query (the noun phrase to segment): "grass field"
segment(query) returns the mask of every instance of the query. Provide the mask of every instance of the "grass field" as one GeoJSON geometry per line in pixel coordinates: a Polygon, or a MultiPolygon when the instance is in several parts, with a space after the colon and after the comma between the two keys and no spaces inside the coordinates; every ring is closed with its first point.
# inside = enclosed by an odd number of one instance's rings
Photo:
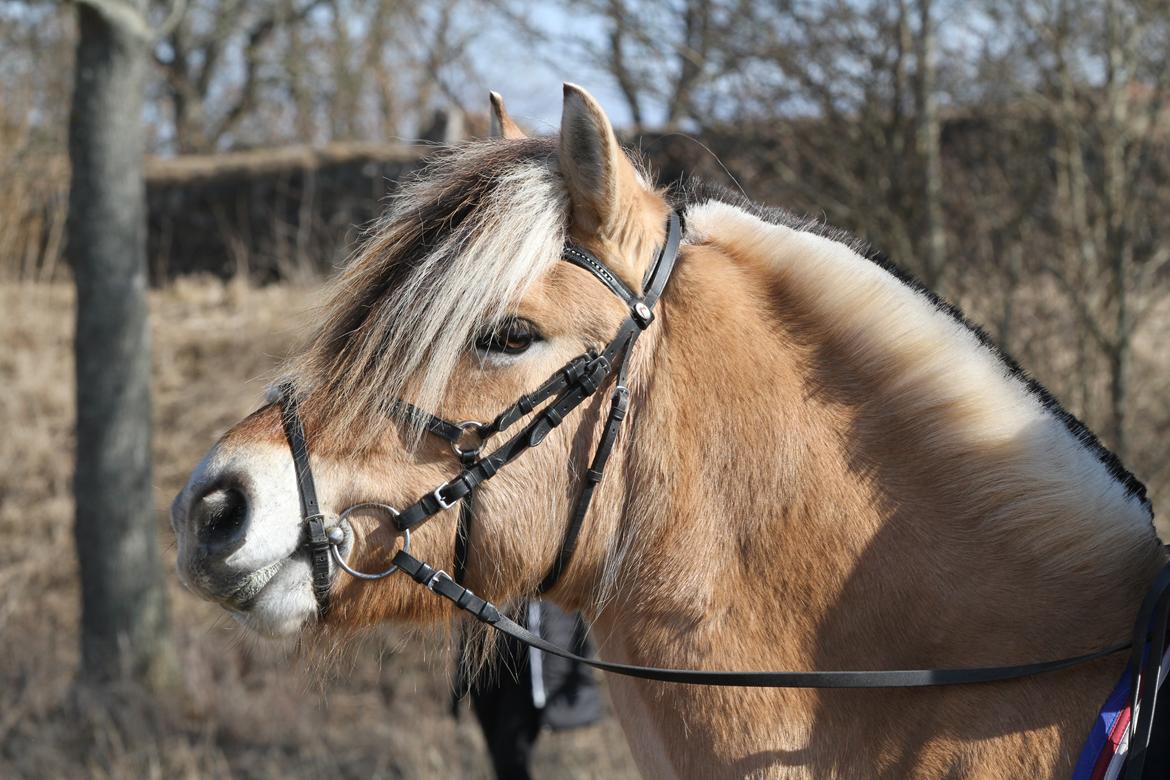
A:
{"type": "MultiPolygon", "coordinates": [[[[78,662],[78,592],[72,538],[72,293],[69,285],[13,285],[0,287],[0,430],[0,596],[0,778],[292,777],[353,778],[490,777],[486,752],[470,711],[456,721],[449,713],[449,658],[442,636],[415,636],[379,629],[353,644],[323,672],[308,653],[251,639],[218,609],[186,593],[173,576],[170,581],[172,615],[183,675],[183,688],[167,701],[152,700],[133,690],[77,692],[72,685],[78,662]]],[[[313,304],[313,291],[287,286],[260,289],[208,280],[184,280],[152,295],[155,360],[155,496],[161,541],[169,564],[173,559],[173,538],[166,520],[167,506],[199,458],[218,435],[257,405],[274,366],[301,337],[294,327],[313,304]]],[[[612,718],[593,728],[541,737],[535,768],[540,777],[622,778],[635,775],[623,735],[612,718]]]]}

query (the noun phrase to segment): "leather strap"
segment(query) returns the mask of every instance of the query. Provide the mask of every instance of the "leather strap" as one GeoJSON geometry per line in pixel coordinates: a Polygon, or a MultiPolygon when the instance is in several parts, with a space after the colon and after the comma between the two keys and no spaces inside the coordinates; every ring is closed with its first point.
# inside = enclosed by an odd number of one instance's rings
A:
{"type": "Polygon", "coordinates": [[[652,309],[661,296],[677,262],[684,229],[684,221],[680,212],[672,211],[668,219],[666,240],[643,286],[644,291],[643,302],[646,306],[652,309]]]}
{"type": "Polygon", "coordinates": [[[628,347],[622,363],[617,384],[614,390],[610,408],[597,449],[590,465],[585,473],[583,486],[576,502],[558,552],[553,564],[538,587],[538,593],[546,593],[557,584],[575,550],[578,538],[597,486],[604,476],[604,470],[616,440],[617,434],[626,415],[630,396],[626,381],[626,371],[629,355],[628,347]]]}
{"type": "Polygon", "coordinates": [[[519,399],[500,413],[482,432],[485,438],[505,430],[517,421],[535,410],[541,403],[562,392],[569,386],[577,382],[589,362],[596,358],[596,352],[587,352],[571,360],[559,369],[537,389],[530,393],[521,395],[519,399]]]}
{"type": "MultiPolygon", "coordinates": [[[[461,584],[465,581],[475,507],[475,492],[471,491],[461,502],[454,546],[453,562],[454,566],[454,578],[457,583],[461,584]]],[[[466,467],[475,461],[475,454],[465,453],[461,457],[461,462],[466,467]]]]}
{"type": "Polygon", "coordinates": [[[1152,731],[1158,699],[1158,685],[1166,645],[1167,625],[1170,620],[1170,565],[1166,565],[1159,573],[1144,599],[1135,622],[1131,653],[1128,661],[1126,673],[1131,681],[1131,715],[1136,714],[1136,722],[1131,721],[1131,731],[1127,756],[1125,780],[1141,780],[1146,757],[1152,737],[1152,731]]]}
{"type": "Polygon", "coordinates": [[[608,267],[588,251],[575,245],[565,245],[562,251],[562,258],[567,261],[589,272],[604,284],[630,308],[640,299],[629,287],[610,271],[608,267]]]}
{"type": "Polygon", "coordinates": [[[305,523],[306,539],[302,546],[306,547],[310,561],[313,589],[318,605],[318,612],[323,616],[328,609],[331,577],[329,554],[330,544],[325,534],[324,517],[320,510],[312,474],[309,452],[302,421],[298,412],[298,404],[294,389],[291,384],[284,384],[280,390],[282,401],[282,425],[291,450],[303,518],[305,523]]]}
{"type": "Polygon", "coordinates": [[[466,496],[479,485],[493,477],[503,467],[532,447],[540,444],[551,430],[559,425],[567,415],[594,394],[610,370],[610,363],[603,355],[590,362],[574,383],[566,388],[547,406],[538,412],[529,423],[489,455],[482,457],[451,480],[425,495],[403,510],[395,519],[399,531],[412,529],[444,509],[449,508],[466,496]]]}
{"type": "Polygon", "coordinates": [[[409,403],[400,400],[395,402],[392,411],[401,417],[415,424],[422,426],[430,433],[452,444],[458,444],[465,433],[460,426],[438,417],[420,409],[409,403]]]}
{"type": "MultiPolygon", "coordinates": [[[[664,682],[722,686],[792,688],[841,688],[854,689],[935,687],[1006,681],[1059,671],[1104,658],[1132,647],[1131,641],[1093,652],[1059,659],[1019,665],[950,669],[827,671],[709,671],[652,667],[607,662],[580,656],[545,640],[512,621],[495,606],[454,581],[444,572],[433,568],[403,551],[399,551],[392,560],[400,569],[435,593],[451,601],[455,606],[518,641],[548,653],[604,671],[631,677],[664,682]]],[[[1165,597],[1169,591],[1164,590],[1156,595],[1155,601],[1165,597]]]]}

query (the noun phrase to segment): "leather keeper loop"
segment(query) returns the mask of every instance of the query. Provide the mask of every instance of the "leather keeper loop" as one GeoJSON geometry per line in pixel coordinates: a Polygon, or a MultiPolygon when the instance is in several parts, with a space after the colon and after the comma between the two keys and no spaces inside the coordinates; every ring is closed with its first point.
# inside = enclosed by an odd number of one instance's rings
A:
{"type": "Polygon", "coordinates": [[[493,458],[489,457],[482,460],[479,465],[480,469],[483,473],[483,477],[481,481],[492,478],[498,471],[499,466],[493,458]]]}

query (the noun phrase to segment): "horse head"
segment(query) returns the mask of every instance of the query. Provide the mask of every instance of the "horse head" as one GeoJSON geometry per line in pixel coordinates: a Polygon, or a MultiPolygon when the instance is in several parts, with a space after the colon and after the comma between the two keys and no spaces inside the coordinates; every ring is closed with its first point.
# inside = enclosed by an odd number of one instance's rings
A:
{"type": "MultiPolygon", "coordinates": [[[[493,93],[494,139],[451,151],[402,188],[362,249],[337,280],[318,334],[284,379],[297,397],[323,515],[334,519],[347,508],[364,505],[346,515],[344,555],[353,569],[384,569],[398,541],[388,507],[405,507],[458,471],[460,463],[446,442],[424,435],[417,419],[394,413],[401,401],[456,421],[487,421],[573,357],[610,341],[627,311],[620,300],[578,266],[557,262],[567,241],[588,251],[627,287],[637,292],[664,234],[668,205],[621,149],[608,119],[591,95],[567,85],[559,140],[526,139],[493,93]]],[[[270,403],[228,431],[203,460],[173,504],[172,520],[179,542],[179,570],[190,588],[232,610],[246,624],[268,634],[288,634],[316,621],[318,612],[290,452],[278,403],[270,403]]],[[[467,579],[483,594],[505,599],[532,591],[552,563],[582,474],[567,465],[588,457],[608,395],[600,393],[553,432],[545,443],[477,491],[467,579]]],[[[337,580],[326,619],[350,625],[391,619],[430,620],[442,615],[433,601],[394,578],[369,588],[337,580]]],[[[413,553],[452,569],[458,512],[442,512],[412,535],[413,553]]],[[[597,577],[600,537],[590,534],[562,588],[567,597],[597,577]]],[[[623,486],[616,483],[598,504],[596,523],[613,525],[623,486]]],[[[650,335],[629,358],[633,364],[652,348],[650,335]]]]}

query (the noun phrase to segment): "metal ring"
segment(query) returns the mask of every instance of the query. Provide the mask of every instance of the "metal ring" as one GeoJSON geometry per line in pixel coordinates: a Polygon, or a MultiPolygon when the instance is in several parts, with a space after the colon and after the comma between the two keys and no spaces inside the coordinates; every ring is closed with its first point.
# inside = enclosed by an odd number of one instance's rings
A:
{"type": "Polygon", "coordinates": [[[460,429],[461,435],[459,439],[451,443],[452,449],[456,455],[462,458],[477,455],[480,451],[485,440],[482,432],[486,425],[478,421],[472,420],[465,420],[458,423],[456,427],[460,429]],[[463,449],[460,446],[466,434],[473,432],[478,440],[473,448],[463,449]]]}
{"type": "MultiPolygon", "coordinates": [[[[386,577],[396,572],[399,567],[395,565],[380,573],[368,573],[359,571],[349,567],[341,557],[338,544],[330,542],[330,553],[336,565],[351,576],[362,580],[378,580],[386,577]]],[[[374,502],[364,502],[352,506],[343,511],[338,517],[339,524],[353,511],[365,508],[377,508],[389,512],[392,516],[396,517],[400,514],[397,509],[391,506],[374,502]]],[[[410,553],[410,530],[406,528],[403,532],[403,551],[410,553]]]]}

